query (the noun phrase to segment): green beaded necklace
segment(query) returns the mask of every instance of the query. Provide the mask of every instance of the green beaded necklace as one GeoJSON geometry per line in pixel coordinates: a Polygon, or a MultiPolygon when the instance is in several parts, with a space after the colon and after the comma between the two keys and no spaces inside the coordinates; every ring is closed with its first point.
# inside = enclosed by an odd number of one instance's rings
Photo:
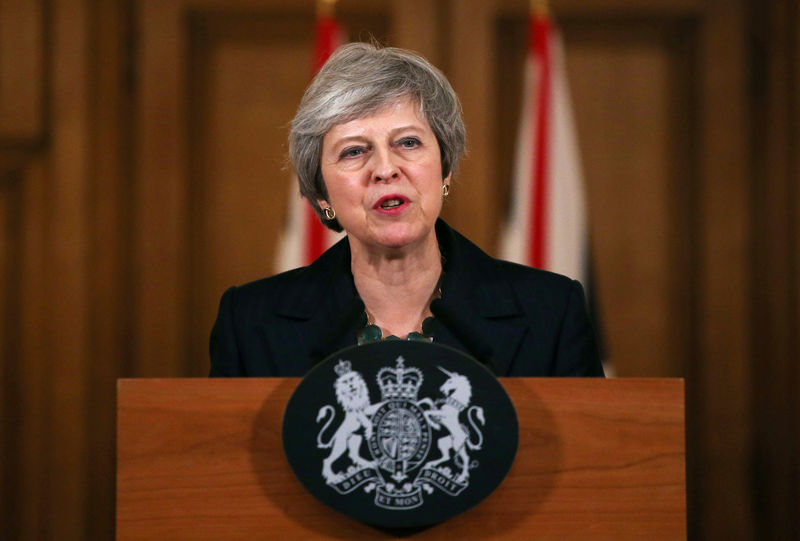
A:
{"type": "MultiPolygon", "coordinates": [[[[365,310],[362,319],[363,329],[358,333],[357,342],[359,346],[365,344],[385,340],[400,340],[402,339],[394,335],[390,335],[384,338],[380,327],[369,321],[368,315],[365,310]]],[[[408,334],[405,340],[410,341],[433,342],[432,330],[435,319],[432,315],[423,320],[421,327],[422,332],[413,331],[408,334]]]]}
{"type": "MultiPolygon", "coordinates": [[[[362,330],[358,333],[357,340],[357,344],[360,345],[385,340],[402,340],[393,334],[383,338],[380,327],[371,322],[368,312],[365,310],[362,317],[362,330]]],[[[435,319],[432,315],[422,320],[421,329],[422,332],[412,331],[406,336],[405,340],[410,341],[433,342],[433,330],[435,319]]],[[[431,302],[442,297],[441,281],[444,273],[442,273],[431,297],[431,302]]]]}

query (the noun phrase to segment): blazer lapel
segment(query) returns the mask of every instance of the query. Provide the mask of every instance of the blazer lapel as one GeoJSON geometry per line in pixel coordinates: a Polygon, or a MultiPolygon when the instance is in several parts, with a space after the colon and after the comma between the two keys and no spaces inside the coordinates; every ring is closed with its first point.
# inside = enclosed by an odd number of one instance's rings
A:
{"type": "Polygon", "coordinates": [[[288,287],[274,305],[272,322],[263,324],[263,332],[270,336],[270,344],[287,349],[274,354],[308,362],[309,368],[331,354],[345,347],[356,344],[356,335],[360,328],[364,306],[355,289],[350,269],[350,258],[349,243],[345,237],[309,266],[295,271],[306,275],[301,278],[305,288],[288,287]]]}
{"type": "MultiPolygon", "coordinates": [[[[442,309],[446,308],[451,314],[457,314],[455,321],[442,321],[440,327],[444,326],[447,332],[441,333],[439,340],[434,334],[434,340],[466,351],[486,364],[498,377],[505,376],[517,354],[522,340],[528,330],[527,324],[523,322],[516,311],[498,310],[497,306],[480,302],[474,297],[469,301],[457,301],[455,295],[448,301],[448,293],[443,290],[442,309]]],[[[490,286],[477,286],[479,290],[495,289],[490,286]]]]}
{"type": "MultiPolygon", "coordinates": [[[[496,261],[441,221],[437,225],[440,247],[445,259],[441,302],[458,315],[460,323],[466,327],[465,331],[484,345],[476,348],[485,350],[487,359],[498,377],[506,375],[517,354],[522,340],[528,330],[528,326],[524,321],[523,312],[513,288],[497,269],[496,261]]],[[[472,351],[473,356],[481,353],[472,351]]]]}

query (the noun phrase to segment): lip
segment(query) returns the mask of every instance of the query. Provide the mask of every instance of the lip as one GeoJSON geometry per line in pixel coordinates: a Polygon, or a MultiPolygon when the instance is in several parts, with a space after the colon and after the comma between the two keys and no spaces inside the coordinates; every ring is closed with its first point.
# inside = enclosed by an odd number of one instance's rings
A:
{"type": "Polygon", "coordinates": [[[401,194],[391,194],[380,197],[373,206],[373,210],[385,215],[390,216],[396,215],[402,213],[407,208],[410,203],[409,199],[405,196],[401,194]],[[392,199],[397,199],[403,202],[399,205],[391,208],[383,208],[381,205],[385,202],[392,199]]]}

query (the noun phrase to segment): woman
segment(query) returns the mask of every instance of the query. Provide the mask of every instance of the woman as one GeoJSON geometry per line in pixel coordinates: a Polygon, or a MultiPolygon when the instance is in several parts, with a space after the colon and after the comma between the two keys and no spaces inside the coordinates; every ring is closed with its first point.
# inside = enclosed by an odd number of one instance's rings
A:
{"type": "Polygon", "coordinates": [[[306,91],[292,124],[290,135],[290,158],[298,176],[301,192],[327,227],[348,235],[310,265],[225,291],[211,338],[211,376],[302,376],[316,363],[341,348],[386,337],[430,340],[464,350],[488,365],[499,376],[603,376],[602,370],[587,314],[581,285],[569,278],[491,258],[437,217],[451,189],[451,177],[465,149],[465,132],[458,99],[443,74],[418,55],[405,50],[355,43],[340,48],[327,62],[306,91]]]}

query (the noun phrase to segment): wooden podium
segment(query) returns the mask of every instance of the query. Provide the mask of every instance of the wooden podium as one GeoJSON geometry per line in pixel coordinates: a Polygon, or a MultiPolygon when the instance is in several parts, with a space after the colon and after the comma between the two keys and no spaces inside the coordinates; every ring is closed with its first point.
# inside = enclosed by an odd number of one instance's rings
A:
{"type": "MultiPolygon", "coordinates": [[[[676,379],[568,379],[500,378],[517,409],[520,425],[520,445],[515,463],[502,485],[480,505],[443,523],[406,537],[412,539],[639,540],[686,539],[684,408],[683,380],[676,379]]],[[[359,523],[324,506],[307,493],[291,472],[282,451],[281,424],[284,407],[299,379],[131,379],[118,381],[117,539],[189,540],[268,539],[390,539],[390,534],[359,523]]]]}

